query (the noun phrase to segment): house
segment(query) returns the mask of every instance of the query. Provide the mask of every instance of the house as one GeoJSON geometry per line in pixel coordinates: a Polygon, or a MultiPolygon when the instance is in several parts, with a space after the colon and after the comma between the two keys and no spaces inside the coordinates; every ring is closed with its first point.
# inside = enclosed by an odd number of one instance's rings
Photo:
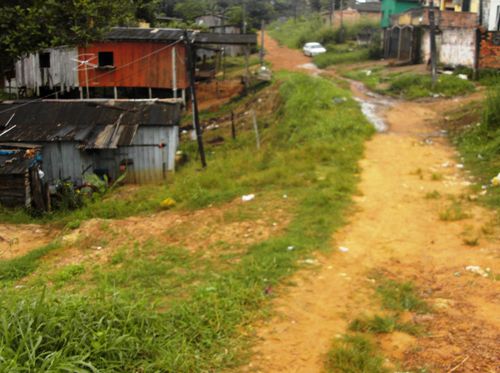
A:
{"type": "MultiPolygon", "coordinates": [[[[63,98],[93,97],[110,98],[159,98],[184,97],[189,86],[186,49],[185,31],[180,29],[150,28],[124,28],[118,27],[110,30],[102,39],[85,46],[50,48],[30,55],[16,62],[15,86],[23,93],[27,95],[31,93],[38,95],[54,94],[63,98]]],[[[188,31],[187,36],[193,43],[194,49],[212,45],[228,45],[253,46],[257,44],[256,34],[224,34],[209,32],[188,31]]]]}
{"type": "MultiPolygon", "coordinates": [[[[441,11],[435,11],[435,17],[437,50],[439,63],[451,67],[463,66],[471,68],[475,68],[477,60],[477,36],[476,32],[477,24],[477,14],[469,12],[441,11]]],[[[384,30],[384,53],[387,58],[393,58],[405,63],[413,63],[428,62],[430,58],[430,34],[429,7],[428,8],[414,9],[392,16],[389,27],[384,30]]]]}
{"type": "Polygon", "coordinates": [[[40,163],[41,158],[40,153],[40,146],[31,144],[20,144],[16,145],[0,143],[0,204],[11,207],[20,206],[42,210],[48,210],[48,204],[47,192],[43,180],[43,172],[41,172],[40,163]]]}
{"type": "MultiPolygon", "coordinates": [[[[434,5],[442,11],[470,12],[474,13],[478,13],[480,5],[480,0],[434,0],[434,5]]],[[[429,5],[429,0],[426,0],[424,5],[429,5]]]]}
{"type": "MultiPolygon", "coordinates": [[[[142,100],[138,101],[108,100],[47,100],[32,102],[5,102],[0,104],[0,143],[6,146],[21,148],[29,144],[37,149],[40,156],[36,159],[44,175],[44,181],[54,185],[60,180],[69,180],[78,185],[82,184],[86,174],[94,173],[100,176],[106,175],[111,181],[117,179],[123,172],[127,172],[126,181],[132,183],[147,183],[163,181],[169,172],[175,170],[175,155],[178,144],[178,130],[181,114],[181,105],[167,100],[142,100]]],[[[30,168],[22,162],[23,169],[19,168],[20,176],[30,168]]]]}
{"type": "Polygon", "coordinates": [[[416,9],[421,8],[421,2],[418,0],[382,0],[381,5],[382,18],[381,19],[381,28],[388,28],[391,24],[391,17],[396,14],[399,14],[411,9],[416,9]]]}
{"type": "Polygon", "coordinates": [[[480,45],[478,67],[484,69],[500,69],[500,0],[491,0],[489,1],[482,1],[482,8],[480,13],[481,17],[480,40],[480,45]]]}
{"type": "Polygon", "coordinates": [[[340,23],[349,24],[359,23],[361,21],[367,21],[380,22],[381,18],[381,2],[377,0],[373,1],[360,2],[355,0],[344,2],[344,7],[341,12],[340,9],[336,9],[331,15],[330,12],[323,12],[323,17],[326,22],[331,21],[328,19],[332,16],[331,20],[333,25],[339,25],[340,23]]]}

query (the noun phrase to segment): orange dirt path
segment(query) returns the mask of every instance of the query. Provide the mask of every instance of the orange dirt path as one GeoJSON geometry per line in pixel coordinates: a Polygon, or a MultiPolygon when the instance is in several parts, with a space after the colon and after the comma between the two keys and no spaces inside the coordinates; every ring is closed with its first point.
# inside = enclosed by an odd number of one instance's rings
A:
{"type": "MultiPolygon", "coordinates": [[[[465,266],[474,265],[499,271],[499,246],[494,237],[485,234],[495,214],[467,201],[460,202],[471,217],[455,222],[441,220],[439,214],[451,203],[450,199],[469,195],[470,177],[461,167],[455,151],[441,135],[436,125],[446,110],[465,102],[465,98],[422,103],[397,101],[382,113],[390,129],[387,133],[377,134],[366,145],[365,159],[361,163],[362,171],[359,196],[355,197],[356,209],[349,224],[332,238],[333,255],[317,255],[318,266],[311,270],[300,271],[292,280],[297,286],[281,288],[274,302],[275,317],[256,326],[257,342],[254,348],[254,358],[242,370],[252,372],[323,372],[326,355],[335,338],[345,333],[349,322],[358,316],[380,312],[380,304],[375,295],[373,281],[369,275],[370,271],[381,270],[390,277],[413,282],[422,290],[423,296],[436,310],[428,317],[414,320],[425,324],[430,334],[417,338],[398,332],[376,338],[393,371],[427,367],[434,372],[447,372],[456,367],[455,372],[498,372],[500,352],[500,288],[497,282],[466,271],[465,266]],[[469,231],[476,232],[479,238],[479,246],[466,246],[463,235],[469,231]],[[437,199],[426,198],[426,193],[438,191],[441,197],[437,199]],[[342,245],[350,250],[344,253],[336,249],[342,245]],[[431,175],[441,175],[442,179],[437,180],[431,175]],[[399,363],[406,369],[396,369],[399,363]]],[[[267,59],[273,63],[273,69],[300,70],[305,58],[300,52],[281,47],[267,37],[267,59]]]]}

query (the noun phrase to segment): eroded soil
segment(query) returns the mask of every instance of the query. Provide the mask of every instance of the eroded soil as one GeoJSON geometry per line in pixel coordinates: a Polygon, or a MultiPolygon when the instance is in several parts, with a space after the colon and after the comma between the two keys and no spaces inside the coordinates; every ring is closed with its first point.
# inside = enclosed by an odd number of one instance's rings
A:
{"type": "MultiPolygon", "coordinates": [[[[428,333],[417,338],[398,332],[376,338],[388,361],[387,365],[395,370],[426,369],[432,372],[498,372],[500,364],[500,288],[493,276],[483,277],[465,270],[466,266],[475,265],[499,272],[499,247],[496,214],[469,201],[474,198],[468,188],[472,177],[463,169],[457,154],[437,125],[447,110],[467,102],[470,97],[426,102],[394,102],[379,112],[388,125],[388,132],[376,134],[366,145],[365,159],[361,162],[362,170],[359,196],[355,198],[357,209],[349,224],[332,238],[333,254],[316,257],[319,265],[312,270],[301,271],[293,279],[295,286],[282,288],[274,301],[275,318],[255,327],[258,341],[254,349],[254,358],[244,369],[248,371],[271,372],[321,372],[324,368],[324,359],[334,339],[345,333],[349,322],[360,315],[380,312],[380,303],[374,292],[374,281],[369,274],[376,270],[391,278],[414,282],[421,292],[421,296],[435,309],[430,315],[412,317],[427,328],[428,333]],[[456,221],[447,221],[445,211],[455,200],[467,215],[456,221]],[[478,245],[472,246],[465,236],[473,234],[478,245]],[[348,253],[337,250],[340,246],[349,248],[348,253]]],[[[275,69],[302,70],[305,58],[298,52],[281,47],[267,38],[267,54],[275,69]]]]}

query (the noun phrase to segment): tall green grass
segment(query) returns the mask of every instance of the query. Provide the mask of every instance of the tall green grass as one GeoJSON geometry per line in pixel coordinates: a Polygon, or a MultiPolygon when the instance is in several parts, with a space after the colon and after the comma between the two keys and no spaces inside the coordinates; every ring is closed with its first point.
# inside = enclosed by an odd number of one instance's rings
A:
{"type": "MultiPolygon", "coordinates": [[[[302,48],[306,42],[319,42],[325,45],[336,44],[340,42],[340,28],[337,27],[333,28],[318,15],[300,18],[296,20],[290,19],[285,22],[276,22],[271,25],[269,29],[269,34],[281,44],[291,48],[302,48]]],[[[380,27],[378,23],[368,19],[361,19],[359,22],[351,24],[345,24],[343,32],[345,41],[355,40],[358,33],[363,29],[367,27],[376,29],[380,27]]]]}
{"type": "Polygon", "coordinates": [[[388,92],[392,94],[401,96],[408,99],[414,99],[432,96],[434,94],[438,94],[445,97],[451,97],[472,92],[475,88],[474,84],[467,80],[463,80],[455,76],[442,75],[438,77],[435,87],[432,87],[432,80],[429,75],[411,74],[404,74],[396,77],[392,80],[388,89],[388,92]]]}
{"type": "MultiPolygon", "coordinates": [[[[144,296],[139,288],[126,289],[126,271],[88,295],[48,291],[41,295],[39,288],[15,289],[6,286],[0,294],[0,371],[88,371],[111,372],[135,371],[191,372],[220,370],[238,365],[247,350],[248,339],[242,337],[242,333],[252,320],[261,315],[267,297],[265,289],[279,282],[297,268],[298,260],[315,250],[328,248],[333,231],[343,223],[343,216],[355,189],[359,170],[358,163],[363,151],[363,143],[373,131],[352,99],[339,105],[333,103],[332,97],[349,97],[349,92],[340,89],[327,80],[297,74],[281,75],[280,95],[281,104],[268,128],[262,128],[262,148],[258,153],[251,133],[243,134],[239,140],[210,154],[209,170],[201,171],[194,165],[187,167],[169,188],[169,194],[178,199],[181,206],[196,208],[220,201],[229,200],[243,193],[266,191],[285,192],[298,202],[293,219],[283,234],[252,246],[230,267],[220,270],[204,269],[212,275],[199,277],[193,285],[160,311],[161,295],[155,300],[144,296]],[[292,251],[286,249],[290,245],[296,248],[292,251]]],[[[162,268],[167,276],[176,275],[162,266],[149,280],[153,288],[160,285],[162,268]]],[[[115,266],[125,266],[124,255],[112,259],[115,266]]],[[[154,261],[163,262],[160,255],[154,261]]]]}

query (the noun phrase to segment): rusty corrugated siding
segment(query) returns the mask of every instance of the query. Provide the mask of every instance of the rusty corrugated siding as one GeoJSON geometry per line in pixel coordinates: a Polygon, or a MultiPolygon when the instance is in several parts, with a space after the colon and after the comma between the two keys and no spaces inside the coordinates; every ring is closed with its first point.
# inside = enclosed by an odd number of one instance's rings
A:
{"type": "MultiPolygon", "coordinates": [[[[173,89],[172,58],[172,49],[175,48],[177,57],[176,65],[177,77],[177,89],[186,89],[189,85],[185,61],[185,47],[181,43],[170,47],[166,44],[145,41],[137,42],[102,41],[94,43],[86,47],[79,47],[79,54],[93,54],[97,58],[92,62],[97,63],[98,52],[113,52],[115,69],[89,69],[88,74],[90,87],[136,87],[173,89]]],[[[82,86],[86,86],[85,71],[79,71],[79,80],[82,86]]]]}

